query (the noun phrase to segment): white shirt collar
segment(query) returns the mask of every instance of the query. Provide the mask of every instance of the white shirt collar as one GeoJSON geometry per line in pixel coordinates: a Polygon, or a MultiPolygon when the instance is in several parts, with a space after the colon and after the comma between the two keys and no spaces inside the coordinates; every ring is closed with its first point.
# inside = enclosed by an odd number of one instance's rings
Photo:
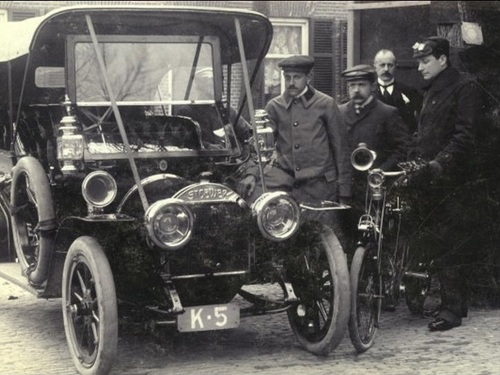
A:
{"type": "Polygon", "coordinates": [[[389,82],[385,82],[379,79],[378,78],[378,82],[380,90],[383,95],[384,91],[385,90],[387,90],[391,96],[394,89],[394,79],[389,82]],[[387,87],[382,87],[387,85],[391,85],[387,87]]]}
{"type": "Polygon", "coordinates": [[[297,99],[304,95],[307,91],[308,89],[308,85],[306,85],[306,86],[302,92],[294,97],[295,98],[297,99]]]}

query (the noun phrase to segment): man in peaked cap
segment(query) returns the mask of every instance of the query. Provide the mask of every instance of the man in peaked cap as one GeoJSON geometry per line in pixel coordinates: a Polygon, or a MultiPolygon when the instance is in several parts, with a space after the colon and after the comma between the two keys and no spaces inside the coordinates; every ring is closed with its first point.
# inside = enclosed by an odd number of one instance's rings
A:
{"type": "Polygon", "coordinates": [[[450,45],[446,39],[433,36],[413,44],[413,57],[418,61],[418,68],[426,84],[424,90],[423,107],[420,114],[417,133],[411,148],[411,155],[416,155],[426,161],[428,167],[421,173],[425,179],[417,178],[417,186],[425,199],[418,199],[419,204],[428,206],[429,212],[434,212],[426,222],[436,245],[431,249],[436,273],[440,281],[441,305],[436,319],[427,326],[432,331],[443,331],[461,325],[463,317],[467,316],[466,284],[464,276],[465,264],[473,258],[474,247],[470,239],[470,230],[464,228],[460,215],[456,215],[457,206],[463,201],[458,193],[474,167],[468,158],[474,147],[475,129],[479,105],[475,84],[457,71],[450,63],[450,45]],[[439,206],[439,210],[432,209],[439,206]]]}
{"type": "MultiPolygon", "coordinates": [[[[388,105],[377,99],[374,93],[377,74],[372,65],[356,65],[342,72],[342,77],[346,80],[349,94],[350,101],[339,106],[340,112],[347,127],[347,134],[351,152],[355,150],[360,143],[364,143],[370,149],[377,153],[377,157],[374,162],[374,167],[387,171],[396,169],[397,163],[405,159],[410,139],[409,131],[397,108],[388,105]]],[[[366,189],[366,174],[354,171],[352,210],[347,211],[343,231],[347,237],[349,248],[354,248],[356,239],[356,231],[358,219],[364,211],[364,201],[366,189]]],[[[392,311],[395,304],[391,301],[384,300],[384,307],[392,311]]]]}
{"type": "MultiPolygon", "coordinates": [[[[336,103],[333,98],[313,88],[311,84],[311,71],[314,65],[314,59],[309,56],[300,55],[288,57],[278,63],[285,77],[285,93],[270,100],[265,109],[275,136],[276,150],[270,163],[265,169],[265,184],[269,191],[281,190],[290,191],[295,198],[302,202],[318,203],[322,201],[347,201],[351,193],[351,176],[350,155],[346,135],[346,130],[336,103]]],[[[248,187],[256,186],[249,200],[254,201],[262,192],[262,181],[252,181],[250,176],[248,187]]],[[[333,225],[334,215],[325,210],[317,219],[327,224],[333,225]]]]}
{"type": "Polygon", "coordinates": [[[375,69],[369,65],[356,65],[342,72],[342,76],[347,82],[350,101],[339,106],[339,108],[348,129],[348,137],[351,151],[358,147],[358,143],[365,143],[369,149],[378,153],[375,166],[384,170],[393,170],[399,162],[404,160],[410,138],[409,131],[397,109],[378,100],[374,94],[375,82],[377,75],[375,69]]]}

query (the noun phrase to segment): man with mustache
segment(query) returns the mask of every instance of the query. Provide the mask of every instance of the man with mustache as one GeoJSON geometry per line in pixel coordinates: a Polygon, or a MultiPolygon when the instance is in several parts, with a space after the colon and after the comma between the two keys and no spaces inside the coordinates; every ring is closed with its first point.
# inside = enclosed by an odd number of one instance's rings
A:
{"type": "Polygon", "coordinates": [[[382,49],[375,54],[374,62],[374,66],[378,77],[376,87],[375,93],[378,99],[387,104],[398,108],[403,119],[409,128],[410,134],[413,134],[416,130],[418,114],[422,105],[422,96],[419,91],[399,81],[395,81],[395,75],[397,64],[396,58],[392,50],[382,49]]]}
{"type": "Polygon", "coordinates": [[[376,73],[373,67],[366,65],[357,65],[341,73],[347,84],[350,100],[338,107],[347,126],[348,135],[351,151],[358,147],[358,143],[365,143],[368,148],[376,152],[377,156],[374,166],[386,171],[394,170],[399,162],[405,159],[410,139],[410,134],[397,108],[388,105],[378,100],[374,93],[376,89],[376,73]]]}
{"type": "MultiPolygon", "coordinates": [[[[376,71],[371,65],[356,65],[342,72],[343,77],[347,82],[350,101],[339,106],[340,111],[347,127],[347,131],[351,152],[355,150],[360,143],[364,143],[368,149],[375,151],[377,155],[373,167],[388,171],[397,169],[397,163],[405,160],[410,140],[410,134],[397,108],[388,105],[377,99],[374,93],[376,89],[376,71]]],[[[357,225],[359,217],[364,211],[364,203],[366,188],[366,174],[354,170],[353,196],[352,209],[345,213],[345,219],[342,223],[342,230],[346,236],[346,247],[354,249],[357,238],[357,225]]],[[[384,299],[384,308],[388,310],[394,310],[394,304],[384,299]]]]}
{"type": "MultiPolygon", "coordinates": [[[[282,69],[285,80],[285,92],[268,103],[265,109],[274,132],[276,148],[272,159],[265,169],[264,175],[267,191],[283,190],[288,191],[301,202],[316,203],[323,201],[348,201],[351,194],[351,180],[352,168],[350,164],[350,151],[346,136],[346,128],[334,99],[312,87],[310,83],[312,77],[311,72],[315,60],[310,56],[296,55],[284,59],[277,65],[282,69]]],[[[240,194],[250,194],[249,201],[254,201],[262,192],[262,184],[249,174],[240,185],[240,194]]],[[[327,224],[333,224],[334,216],[331,211],[322,211],[323,214],[315,218],[327,224]]]]}

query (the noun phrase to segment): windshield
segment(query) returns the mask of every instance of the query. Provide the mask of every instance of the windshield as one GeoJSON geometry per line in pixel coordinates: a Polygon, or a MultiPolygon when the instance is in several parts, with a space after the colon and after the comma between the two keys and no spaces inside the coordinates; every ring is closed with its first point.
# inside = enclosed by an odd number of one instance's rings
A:
{"type": "Polygon", "coordinates": [[[100,36],[96,48],[88,36],[69,36],[70,56],[74,86],[70,86],[70,95],[77,106],[88,145],[87,151],[91,154],[125,153],[125,149],[110,98],[114,97],[122,119],[132,151],[150,152],[208,150],[215,151],[230,149],[234,143],[228,138],[234,135],[228,126],[226,108],[222,103],[222,71],[218,38],[209,36],[150,36],[146,38],[135,36],[100,36]],[[99,61],[101,55],[104,69],[99,61]]]}
{"type": "MultiPolygon", "coordinates": [[[[131,43],[132,37],[128,37],[123,43],[118,36],[99,38],[99,51],[103,58],[107,77],[116,100],[119,104],[134,105],[149,105],[162,104],[171,105],[172,101],[203,100],[214,100],[214,90],[209,91],[210,95],[201,98],[193,89],[193,85],[199,87],[194,81],[196,72],[206,68],[212,68],[214,61],[214,51],[218,46],[215,38],[206,37],[202,39],[196,37],[172,38],[161,37],[153,38],[149,37],[147,42],[139,40],[131,43]]],[[[75,66],[75,80],[76,102],[80,106],[110,105],[110,97],[105,86],[104,75],[100,68],[95,48],[90,41],[76,41],[74,46],[75,66]]]]}

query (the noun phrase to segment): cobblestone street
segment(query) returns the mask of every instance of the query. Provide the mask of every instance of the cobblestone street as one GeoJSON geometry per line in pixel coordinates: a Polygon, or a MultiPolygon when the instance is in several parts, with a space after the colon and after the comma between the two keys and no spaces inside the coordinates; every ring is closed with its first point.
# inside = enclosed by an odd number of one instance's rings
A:
{"type": "MultiPolygon", "coordinates": [[[[317,357],[303,350],[294,338],[285,314],[270,315],[244,318],[237,329],[225,331],[177,334],[162,328],[161,334],[145,334],[142,330],[121,326],[117,358],[111,375],[229,374],[316,374],[425,375],[462,374],[493,375],[500,374],[500,311],[493,309],[472,309],[462,326],[447,332],[430,333],[427,328],[428,319],[411,315],[404,304],[400,303],[396,312],[384,312],[381,324],[374,347],[362,355],[356,353],[347,335],[337,349],[328,357],[317,357]]],[[[65,340],[60,300],[39,300],[29,293],[5,280],[0,278],[0,375],[55,374],[76,375],[65,340]]]]}

